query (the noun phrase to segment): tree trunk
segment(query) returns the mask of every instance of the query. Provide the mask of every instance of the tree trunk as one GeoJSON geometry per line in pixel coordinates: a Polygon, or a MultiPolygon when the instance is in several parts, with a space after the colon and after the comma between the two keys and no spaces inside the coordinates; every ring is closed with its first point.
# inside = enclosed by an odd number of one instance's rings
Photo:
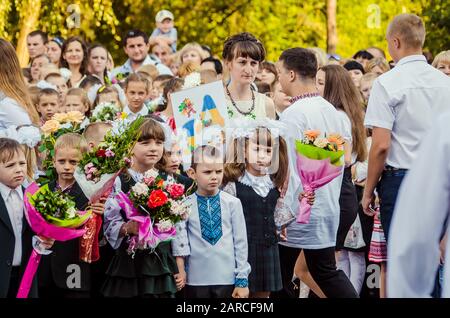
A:
{"type": "Polygon", "coordinates": [[[23,14],[19,22],[21,26],[16,50],[21,67],[27,67],[29,60],[29,56],[27,46],[27,35],[31,32],[35,30],[38,24],[41,6],[41,0],[27,0],[22,3],[21,8],[23,14]]]}
{"type": "Polygon", "coordinates": [[[338,42],[337,33],[336,13],[337,5],[337,0],[327,0],[327,9],[326,7],[327,13],[327,52],[333,55],[336,51],[337,43],[338,42]]]}

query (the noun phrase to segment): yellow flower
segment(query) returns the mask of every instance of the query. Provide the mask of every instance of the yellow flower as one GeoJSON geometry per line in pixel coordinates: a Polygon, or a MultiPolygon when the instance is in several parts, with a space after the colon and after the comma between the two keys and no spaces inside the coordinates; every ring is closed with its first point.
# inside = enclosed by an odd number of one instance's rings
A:
{"type": "Polygon", "coordinates": [[[128,116],[126,112],[122,112],[120,116],[121,119],[126,119],[128,116]]]}
{"type": "Polygon", "coordinates": [[[48,135],[52,133],[57,131],[60,127],[60,123],[56,120],[52,119],[47,121],[46,121],[44,125],[41,128],[45,135],[48,135]]]}
{"type": "Polygon", "coordinates": [[[66,121],[68,122],[77,123],[81,123],[83,120],[85,116],[80,112],[76,111],[71,111],[67,113],[66,114],[66,121]]]}
{"type": "Polygon", "coordinates": [[[59,123],[63,123],[67,121],[67,117],[66,113],[59,113],[55,114],[52,118],[52,120],[55,120],[59,122],[59,123]]]}

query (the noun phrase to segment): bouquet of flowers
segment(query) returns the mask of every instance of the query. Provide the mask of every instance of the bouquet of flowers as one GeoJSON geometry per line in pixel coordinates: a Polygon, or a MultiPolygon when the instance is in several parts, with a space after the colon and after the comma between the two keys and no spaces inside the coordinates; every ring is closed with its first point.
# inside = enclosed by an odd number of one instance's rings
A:
{"type": "MultiPolygon", "coordinates": [[[[91,204],[97,202],[102,198],[108,197],[112,190],[116,178],[124,168],[129,167],[130,163],[131,152],[139,136],[139,127],[145,119],[141,117],[132,122],[125,119],[115,122],[112,129],[105,136],[104,141],[90,151],[84,154],[75,172],[74,177],[91,204]]],[[[81,240],[80,253],[81,260],[89,263],[99,259],[98,234],[101,228],[102,218],[96,214],[86,225],[87,231],[81,240]]]]}
{"type": "Polygon", "coordinates": [[[114,103],[99,103],[101,104],[97,105],[93,111],[92,117],[90,118],[90,122],[111,121],[115,120],[116,119],[121,116],[121,111],[119,107],[114,103]]]}
{"type": "Polygon", "coordinates": [[[125,211],[128,219],[133,220],[139,223],[139,232],[138,236],[134,236],[129,239],[128,253],[133,255],[137,249],[155,249],[160,242],[169,240],[175,237],[176,233],[175,224],[180,221],[188,218],[190,211],[190,207],[187,203],[186,199],[184,186],[175,182],[165,181],[159,176],[157,171],[150,170],[145,173],[142,181],[137,183],[133,186],[128,194],[121,192],[116,196],[120,207],[125,211]]]}
{"type": "MultiPolygon", "coordinates": [[[[296,162],[297,170],[305,192],[309,194],[314,193],[315,190],[327,184],[342,173],[342,157],[344,153],[343,148],[344,140],[339,134],[332,134],[320,138],[321,132],[317,130],[308,130],[304,132],[304,137],[302,141],[296,140],[297,159],[296,162]]],[[[308,204],[306,196],[301,201],[297,221],[299,223],[308,224],[312,206],[308,204]]]]}
{"type": "MultiPolygon", "coordinates": [[[[65,194],[59,191],[50,191],[47,184],[39,188],[36,183],[33,183],[26,189],[24,198],[25,210],[25,216],[32,229],[36,234],[51,238],[60,241],[67,241],[82,236],[86,229],[77,229],[87,222],[91,215],[91,212],[76,211],[75,204],[71,198],[65,194]]],[[[17,298],[26,298],[28,294],[41,258],[41,256],[34,249],[29,260],[17,294],[17,298]]]]}
{"type": "Polygon", "coordinates": [[[41,152],[46,154],[45,158],[42,163],[43,169],[46,173],[46,175],[39,178],[39,184],[44,184],[56,179],[56,171],[53,165],[53,158],[55,154],[54,150],[54,146],[58,137],[64,134],[74,132],[72,133],[77,133],[81,131],[80,125],[84,119],[84,115],[77,111],[73,111],[66,113],[58,113],[53,116],[51,120],[46,121],[44,125],[40,128],[43,133],[42,138],[42,142],[38,149],[41,152]]]}

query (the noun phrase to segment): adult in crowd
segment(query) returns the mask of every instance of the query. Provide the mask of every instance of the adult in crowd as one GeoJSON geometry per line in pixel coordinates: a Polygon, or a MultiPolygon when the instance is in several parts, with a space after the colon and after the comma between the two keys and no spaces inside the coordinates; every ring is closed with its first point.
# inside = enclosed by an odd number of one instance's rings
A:
{"type": "Polygon", "coordinates": [[[107,48],[100,44],[93,44],[88,50],[88,70],[90,74],[96,77],[104,84],[105,80],[108,76],[107,65],[108,53],[107,48]]]}
{"type": "Polygon", "coordinates": [[[47,43],[47,54],[49,57],[52,63],[59,67],[60,65],[60,61],[62,52],[62,48],[64,43],[64,39],[58,36],[53,38],[47,43]]]}
{"type": "Polygon", "coordinates": [[[192,62],[199,66],[201,65],[202,60],[203,60],[209,56],[207,54],[198,43],[193,42],[187,44],[181,49],[179,53],[181,64],[186,64],[184,63],[192,62]]]}
{"type": "Polygon", "coordinates": [[[67,39],[64,43],[62,49],[61,62],[61,66],[70,70],[71,74],[70,83],[72,88],[77,88],[88,72],[87,66],[88,62],[87,53],[87,47],[84,41],[79,37],[75,36],[67,39]]]}
{"type": "Polygon", "coordinates": [[[200,68],[201,71],[208,70],[212,70],[216,72],[218,80],[223,78],[223,66],[220,60],[213,57],[209,57],[203,60],[202,60],[200,68]]]}
{"type": "Polygon", "coordinates": [[[450,50],[446,50],[448,51],[443,51],[438,54],[437,54],[432,63],[433,68],[434,67],[448,76],[450,76],[450,50]]]}
{"type": "MultiPolygon", "coordinates": [[[[339,198],[341,190],[342,175],[316,191],[314,205],[312,206],[309,223],[303,224],[294,221],[287,226],[287,241],[283,244],[289,248],[286,259],[288,263],[282,267],[292,268],[292,253],[298,252],[294,272],[304,282],[320,297],[345,297],[350,298],[359,296],[343,271],[337,269],[335,255],[336,238],[339,224],[340,214],[339,198]]],[[[283,111],[279,120],[287,125],[290,135],[287,139],[290,165],[290,176],[285,201],[292,211],[298,211],[299,205],[299,198],[302,188],[295,163],[296,159],[295,140],[302,140],[305,130],[320,130],[322,135],[336,133],[342,136],[351,135],[351,128],[346,127],[343,117],[335,107],[319,95],[316,86],[317,60],[314,54],[311,50],[300,48],[294,48],[283,51],[277,64],[279,81],[283,90],[287,95],[292,96],[292,105],[283,111]]]]}
{"type": "Polygon", "coordinates": [[[164,43],[157,43],[153,45],[152,45],[150,50],[151,54],[152,55],[159,59],[164,65],[169,66],[170,66],[172,57],[171,58],[172,52],[171,47],[164,43]]]}
{"type": "Polygon", "coordinates": [[[127,61],[122,65],[113,69],[110,76],[116,79],[120,73],[124,77],[130,74],[138,71],[141,66],[150,64],[156,66],[160,75],[166,74],[168,75],[172,75],[171,70],[158,59],[155,57],[148,54],[149,50],[149,39],[147,34],[140,30],[130,30],[125,36],[123,40],[123,47],[125,52],[128,57],[127,61]]]}
{"type": "Polygon", "coordinates": [[[5,129],[12,125],[18,126],[22,125],[35,124],[39,124],[39,116],[30,99],[26,85],[23,78],[20,66],[14,47],[7,41],[0,38],[0,55],[2,58],[2,63],[0,63],[0,129],[5,129]]]}
{"type": "Polygon", "coordinates": [[[225,41],[222,55],[230,75],[230,80],[225,87],[228,98],[227,101],[228,114],[232,118],[246,117],[251,118],[267,118],[275,119],[275,107],[272,99],[263,94],[256,92],[252,86],[261,63],[264,61],[266,53],[262,43],[251,34],[243,32],[232,36],[225,41]]]}
{"type": "Polygon", "coordinates": [[[46,45],[48,41],[48,37],[46,33],[40,30],[36,30],[31,32],[30,32],[27,37],[27,47],[30,59],[32,59],[39,55],[45,54],[47,52],[47,48],[46,45]]]}
{"type": "Polygon", "coordinates": [[[386,36],[389,52],[396,63],[395,68],[390,71],[379,76],[375,81],[370,95],[365,120],[365,126],[372,129],[372,144],[370,150],[367,180],[362,203],[363,208],[366,214],[373,214],[372,205],[376,187],[380,200],[380,212],[382,225],[388,244],[391,233],[390,225],[399,188],[407,172],[417,155],[419,144],[433,123],[436,114],[440,115],[450,109],[450,81],[446,75],[427,64],[426,58],[422,54],[422,47],[424,43],[426,34],[424,24],[421,18],[412,14],[402,14],[395,17],[388,26],[386,36]]]}

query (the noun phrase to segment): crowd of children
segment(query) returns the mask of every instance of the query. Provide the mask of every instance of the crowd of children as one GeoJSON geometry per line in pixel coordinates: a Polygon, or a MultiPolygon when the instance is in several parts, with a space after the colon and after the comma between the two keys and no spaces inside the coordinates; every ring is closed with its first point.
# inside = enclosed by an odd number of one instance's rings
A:
{"type": "MultiPolygon", "coordinates": [[[[373,295],[365,283],[367,264],[381,263],[381,286],[379,296],[385,298],[387,244],[382,225],[378,197],[369,208],[361,203],[368,174],[368,152],[371,148],[372,130],[364,121],[366,107],[377,103],[371,92],[372,88],[393,66],[388,63],[382,50],[375,48],[360,51],[347,61],[335,55],[327,55],[318,48],[285,50],[276,64],[265,61],[266,52],[262,43],[249,33],[234,34],[225,41],[221,60],[212,56],[208,48],[191,42],[179,50],[173,13],[163,9],[156,16],[157,27],[149,37],[141,30],[132,30],[124,36],[123,45],[129,60],[114,70],[112,58],[104,46],[95,43],[89,47],[78,37],[49,39],[43,31],[34,31],[28,35],[30,67],[21,71],[11,43],[0,40],[0,51],[6,62],[0,64],[0,222],[0,297],[15,298],[28,259],[33,249],[43,256],[29,297],[52,298],[121,297],[160,298],[186,297],[191,298],[298,298],[300,285],[306,284],[312,297],[356,297],[373,295]],[[103,225],[98,236],[100,259],[90,263],[80,258],[81,238],[60,242],[33,233],[24,216],[24,188],[42,174],[44,158],[51,159],[57,176],[48,183],[50,191],[60,191],[73,197],[78,210],[89,210],[101,217],[103,225]],[[115,196],[121,192],[126,193],[150,171],[166,180],[172,180],[183,185],[191,208],[189,218],[176,224],[177,234],[173,241],[163,241],[153,249],[139,249],[131,256],[127,249],[129,238],[139,234],[138,222],[129,219],[115,196]],[[182,150],[172,108],[171,94],[182,90],[185,78],[197,71],[203,84],[223,80],[229,119],[242,124],[225,139],[226,145],[199,145],[193,150],[189,169],[182,165],[182,150]],[[75,171],[83,155],[102,143],[114,120],[93,120],[95,109],[112,104],[131,121],[144,116],[137,142],[131,146],[131,166],[118,174],[111,195],[92,204],[76,178],[75,171]],[[327,133],[340,133],[345,141],[342,175],[314,195],[303,192],[298,180],[292,138],[300,139],[306,129],[320,129],[327,133]],[[29,127],[41,127],[59,113],[80,112],[83,120],[78,131],[58,136],[52,153],[39,153],[38,144],[24,131],[29,127]],[[299,200],[304,196],[313,207],[309,224],[288,223],[278,227],[274,218],[283,206],[295,216],[299,200]],[[72,266],[78,267],[80,276],[77,284],[69,284],[72,266]]],[[[450,50],[436,56],[433,67],[450,76],[450,50]]],[[[411,32],[399,27],[399,41],[406,43],[411,32]]],[[[413,15],[402,15],[403,21],[416,21],[413,15]]]]}

